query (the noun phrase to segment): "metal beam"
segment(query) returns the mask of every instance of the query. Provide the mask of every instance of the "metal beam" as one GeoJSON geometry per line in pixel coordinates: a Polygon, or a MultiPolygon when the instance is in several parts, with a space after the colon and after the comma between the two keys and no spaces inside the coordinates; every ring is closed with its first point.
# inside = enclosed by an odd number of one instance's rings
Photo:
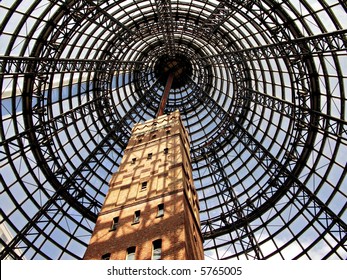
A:
{"type": "Polygon", "coordinates": [[[174,73],[169,73],[169,75],[167,81],[159,107],[158,114],[157,112],[157,117],[161,116],[165,113],[164,112],[168,98],[170,92],[174,77],[174,73]]]}
{"type": "Polygon", "coordinates": [[[347,50],[347,29],[343,29],[343,30],[306,37],[297,38],[292,40],[279,42],[272,44],[265,45],[257,47],[252,47],[247,49],[228,51],[222,52],[218,54],[206,56],[201,58],[205,64],[217,66],[228,67],[228,60],[236,55],[238,55],[246,61],[259,60],[263,59],[276,58],[276,59],[281,58],[285,59],[292,58],[301,58],[307,55],[314,55],[325,54],[328,52],[335,52],[347,50]]]}
{"type": "Polygon", "coordinates": [[[159,19],[159,24],[161,28],[162,34],[161,34],[163,37],[166,50],[168,55],[173,55],[175,51],[174,25],[173,17],[172,15],[171,0],[156,0],[155,3],[156,3],[158,19],[159,19]]]}
{"type": "MultiPolygon", "coordinates": [[[[66,202],[77,210],[84,217],[94,222],[102,205],[93,204],[94,199],[88,197],[88,194],[78,187],[78,182],[79,178],[83,178],[83,171],[92,171],[93,167],[89,164],[96,160],[100,160],[98,154],[106,155],[113,147],[115,143],[123,143],[124,148],[127,143],[127,133],[122,129],[129,126],[128,121],[133,119],[132,114],[137,115],[136,108],[146,108],[151,101],[144,95],[120,121],[108,133],[99,144],[77,168],[72,174],[64,173],[63,166],[55,170],[51,170],[49,174],[47,171],[51,169],[42,168],[42,170],[46,177],[50,179],[52,185],[57,190],[30,220],[16,236],[6,247],[1,253],[1,260],[12,252],[20,243],[28,243],[27,246],[32,246],[32,240],[29,242],[26,236],[35,234],[40,235],[41,229],[36,224],[45,220],[47,224],[51,221],[49,216],[45,219],[49,211],[61,211],[57,204],[59,200],[66,202]],[[104,151],[105,147],[108,150],[104,151]]],[[[27,138],[28,134],[37,132],[43,126],[53,126],[57,123],[63,124],[65,130],[69,124],[65,121],[70,118],[78,119],[76,114],[83,114],[87,112],[83,110],[97,101],[94,99],[82,105],[52,119],[47,123],[34,127],[22,133],[22,137],[27,138]]],[[[37,145],[33,146],[33,150],[38,149],[40,150],[44,148],[43,144],[47,139],[43,134],[42,138],[38,137],[37,145]]],[[[12,141],[17,141],[18,135],[12,139],[6,139],[3,144],[10,145],[12,141]]],[[[48,155],[47,151],[43,151],[42,157],[48,155]]],[[[47,161],[40,161],[42,164],[47,161]]]]}
{"type": "MultiPolygon", "coordinates": [[[[236,233],[237,238],[233,239],[234,245],[236,243],[240,245],[242,249],[242,254],[244,254],[247,259],[262,259],[263,255],[252,230],[247,220],[247,217],[243,211],[240,203],[237,198],[235,191],[217,154],[214,146],[207,147],[209,151],[204,157],[211,175],[213,179],[213,183],[216,185],[220,192],[218,197],[222,197],[224,199],[220,203],[222,206],[227,208],[227,212],[222,212],[219,217],[223,226],[236,233]],[[235,227],[239,219],[246,222],[240,227],[235,227]],[[229,214],[233,212],[233,216],[229,214]]],[[[233,247],[237,254],[241,254],[236,248],[240,246],[234,246],[233,247]]],[[[210,226],[207,220],[206,229],[210,226]]],[[[210,235],[205,233],[204,231],[205,236],[210,235]]]]}
{"type": "MultiPolygon", "coordinates": [[[[246,7],[251,10],[252,6],[259,0],[232,0],[234,1],[226,0],[220,0],[218,4],[208,17],[201,24],[198,32],[203,32],[210,37],[216,32],[223,23],[227,20],[242,7],[246,7]]],[[[209,38],[204,38],[207,39],[209,38]]]]}
{"type": "Polygon", "coordinates": [[[61,58],[33,57],[0,56],[0,76],[29,75],[38,75],[36,76],[64,73],[74,73],[78,72],[82,73],[87,72],[102,72],[106,71],[110,72],[115,71],[132,71],[138,66],[143,64],[143,62],[133,61],[104,60],[92,59],[83,59],[61,58]]]}
{"type": "MultiPolygon", "coordinates": [[[[299,159],[288,157],[285,163],[282,163],[275,157],[240,124],[236,120],[236,118],[231,116],[210,97],[209,102],[204,104],[209,107],[217,107],[226,119],[230,118],[230,124],[225,135],[231,135],[241,141],[246,148],[253,156],[271,175],[271,179],[264,188],[248,200],[247,203],[243,203],[240,208],[236,209],[226,214],[237,217],[240,210],[245,216],[241,219],[237,220],[234,225],[237,228],[245,227],[251,221],[257,218],[259,213],[264,213],[275,204],[284,195],[288,195],[303,205],[302,209],[306,209],[312,215],[322,222],[321,226],[331,229],[335,232],[339,233],[342,238],[340,242],[344,243],[347,238],[347,224],[331,210],[314,194],[299,180],[297,174],[301,169],[304,162],[299,163],[299,159]],[[287,169],[292,165],[295,169],[287,169]]],[[[223,224],[220,217],[217,217],[201,222],[203,231],[204,238],[208,239],[223,235],[230,231],[230,226],[223,224]]],[[[204,156],[213,156],[214,150],[218,149],[218,143],[214,142],[208,150],[212,151],[204,156]]],[[[312,145],[306,142],[308,150],[312,145]]],[[[315,138],[311,136],[307,138],[311,140],[315,138]]],[[[313,128],[310,133],[315,133],[313,128]]]]}
{"type": "MultiPolygon", "coordinates": [[[[113,146],[117,144],[124,148],[126,147],[128,139],[130,138],[130,124],[134,121],[134,116],[138,115],[137,109],[145,110],[151,101],[147,95],[143,95],[143,97],[137,101],[135,105],[116,123],[113,126],[107,133],[97,146],[90,152],[83,162],[81,162],[71,175],[64,171],[63,164],[57,163],[58,169],[46,175],[49,178],[54,178],[59,181],[63,191],[62,195],[66,197],[75,208],[86,216],[86,217],[95,222],[98,213],[101,207],[101,204],[93,205],[94,198],[87,195],[79,185],[79,181],[84,179],[84,172],[91,172],[95,166],[93,163],[103,159],[99,157],[105,157],[113,148],[113,146]]],[[[49,135],[44,135],[39,141],[44,141],[51,136],[49,135]]],[[[44,150],[41,155],[48,155],[44,150]]],[[[39,148],[43,145],[39,143],[39,148]]]]}
{"type": "Polygon", "coordinates": [[[308,129],[317,129],[323,132],[332,136],[337,137],[347,145],[347,121],[343,120],[343,119],[328,115],[313,109],[294,104],[290,102],[252,89],[247,90],[251,93],[247,96],[247,100],[251,101],[253,104],[257,104],[283,114],[294,121],[297,121],[297,115],[295,115],[295,112],[300,111],[304,111],[315,119],[315,123],[310,123],[303,120],[298,121],[296,126],[308,129]]]}

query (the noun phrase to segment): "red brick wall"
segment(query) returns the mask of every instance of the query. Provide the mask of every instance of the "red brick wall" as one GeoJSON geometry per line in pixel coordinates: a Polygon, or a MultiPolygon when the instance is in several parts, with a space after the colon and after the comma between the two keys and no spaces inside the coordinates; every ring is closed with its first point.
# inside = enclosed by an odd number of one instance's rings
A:
{"type": "Polygon", "coordinates": [[[152,241],[162,239],[162,259],[203,259],[202,239],[199,227],[199,219],[196,193],[193,186],[192,174],[189,156],[189,146],[187,134],[179,119],[171,121],[169,117],[164,116],[157,120],[158,129],[153,129],[153,122],[148,122],[135,127],[119,169],[113,176],[110,182],[110,188],[99,216],[89,245],[83,259],[101,259],[101,256],[107,253],[111,253],[111,259],[125,259],[127,248],[136,246],[136,259],[151,259],[152,253],[152,241]],[[164,217],[157,217],[157,206],[164,202],[164,217]],[[133,225],[134,212],[141,210],[140,222],[133,225]],[[119,217],[117,229],[110,231],[114,217],[119,217]],[[141,190],[142,182],[147,182],[146,190],[141,190]],[[168,153],[163,152],[168,147],[168,153]],[[137,158],[134,164],[132,158],[137,158]],[[152,157],[148,158],[150,152],[152,157]],[[157,135],[154,139],[153,134],[157,135]]]}
{"type": "Polygon", "coordinates": [[[127,247],[136,246],[136,259],[150,260],[152,255],[152,242],[158,239],[162,239],[162,259],[186,259],[185,247],[187,215],[185,211],[183,192],[179,192],[168,196],[158,198],[145,203],[141,203],[122,209],[118,209],[99,216],[92,239],[84,258],[87,259],[99,259],[106,253],[111,253],[111,259],[125,259],[127,247]],[[157,205],[164,202],[164,216],[157,218],[157,205]],[[141,210],[140,223],[133,224],[134,211],[141,210]],[[119,222],[116,230],[110,231],[112,221],[115,216],[119,216],[119,222]]]}

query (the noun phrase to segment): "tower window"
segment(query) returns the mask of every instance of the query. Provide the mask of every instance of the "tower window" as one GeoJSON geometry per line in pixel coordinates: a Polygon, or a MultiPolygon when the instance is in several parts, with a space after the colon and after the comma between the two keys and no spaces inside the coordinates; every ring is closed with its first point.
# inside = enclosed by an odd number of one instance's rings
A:
{"type": "Polygon", "coordinates": [[[160,239],[153,241],[152,246],[152,260],[159,260],[161,259],[162,251],[162,240],[160,239]]]}
{"type": "Polygon", "coordinates": [[[168,148],[165,148],[164,150],[164,154],[168,154],[168,148]]]}
{"type": "Polygon", "coordinates": [[[140,210],[138,210],[134,212],[134,217],[133,224],[136,224],[140,222],[140,212],[141,214],[140,210]]]}
{"type": "Polygon", "coordinates": [[[105,253],[107,254],[102,255],[101,259],[104,260],[109,260],[111,255],[110,253],[105,253]]]}
{"type": "Polygon", "coordinates": [[[135,260],[135,257],[136,247],[134,246],[130,247],[127,249],[126,261],[127,260],[135,260]]]}
{"type": "Polygon", "coordinates": [[[136,158],[132,158],[131,164],[135,164],[136,160],[136,158]]]}
{"type": "Polygon", "coordinates": [[[147,189],[147,182],[142,182],[141,187],[141,191],[143,191],[147,189]]]}
{"type": "Polygon", "coordinates": [[[118,225],[119,217],[114,217],[112,223],[110,231],[111,229],[112,231],[116,230],[118,225]]]}
{"type": "Polygon", "coordinates": [[[152,155],[154,155],[152,153],[148,153],[147,159],[152,159],[152,155]]]}
{"type": "Polygon", "coordinates": [[[163,204],[159,204],[157,208],[158,212],[157,210],[157,217],[161,217],[164,216],[164,204],[162,203],[163,204]]]}

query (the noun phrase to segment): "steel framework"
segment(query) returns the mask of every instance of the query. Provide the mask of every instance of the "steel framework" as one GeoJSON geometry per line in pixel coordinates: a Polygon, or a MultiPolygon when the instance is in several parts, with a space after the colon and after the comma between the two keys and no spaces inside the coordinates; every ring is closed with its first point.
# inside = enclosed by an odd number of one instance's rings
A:
{"type": "Polygon", "coordinates": [[[0,158],[0,201],[1,225],[11,231],[12,239],[6,242],[1,239],[0,259],[79,259],[83,256],[108,187],[108,181],[119,165],[134,123],[155,118],[159,107],[169,112],[179,109],[190,136],[194,180],[200,202],[200,215],[206,259],[347,259],[347,181],[346,177],[347,129],[346,89],[347,85],[347,4],[341,0],[183,0],[139,0],[135,1],[93,0],[2,0],[0,4],[0,89],[1,93],[0,158]],[[175,68],[175,76],[169,74],[170,84],[165,90],[167,68],[175,68]]]}

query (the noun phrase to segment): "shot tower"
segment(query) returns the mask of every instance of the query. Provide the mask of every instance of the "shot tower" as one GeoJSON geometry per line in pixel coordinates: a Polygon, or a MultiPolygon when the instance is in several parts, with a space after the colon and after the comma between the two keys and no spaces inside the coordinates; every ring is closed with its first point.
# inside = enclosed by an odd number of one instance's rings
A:
{"type": "Polygon", "coordinates": [[[130,140],[124,154],[119,170],[113,174],[105,201],[97,220],[96,225],[87,250],[83,259],[164,259],[168,260],[203,259],[202,235],[200,231],[198,199],[193,183],[190,159],[188,134],[183,126],[179,112],[177,111],[167,115],[162,115],[155,119],[134,126],[130,140]]]}
{"type": "MultiPolygon", "coordinates": [[[[128,1],[60,0],[50,1],[28,0],[0,1],[0,93],[0,227],[7,227],[12,238],[0,238],[0,259],[83,259],[97,220],[107,216],[103,207],[112,175],[119,167],[124,155],[130,160],[135,157],[136,176],[140,176],[140,160],[149,164],[146,155],[151,151],[143,150],[143,158],[125,151],[134,124],[158,118],[159,105],[166,104],[164,112],[179,111],[190,141],[190,151],[195,187],[199,195],[200,226],[204,241],[204,255],[206,259],[230,260],[259,259],[347,259],[347,67],[347,20],[347,1],[276,0],[190,1],[147,0],[128,1]],[[164,91],[171,82],[171,90],[166,102],[161,102],[164,91]]],[[[97,231],[99,241],[110,238],[112,246],[121,239],[115,235],[155,223],[144,219],[145,211],[140,208],[140,223],[132,225],[132,217],[127,224],[123,218],[131,202],[139,203],[140,199],[130,197],[134,183],[129,184],[129,195],[123,204],[111,199],[104,207],[112,217],[104,223],[105,232],[97,231]],[[108,232],[114,217],[114,231],[108,232]]],[[[152,179],[163,180],[171,186],[168,177],[151,176],[146,186],[146,208],[153,202],[152,179]]],[[[154,218],[155,222],[168,218],[168,202],[164,201],[164,218],[154,218]]],[[[111,187],[109,196],[120,191],[123,183],[111,187]]],[[[136,246],[136,258],[142,248],[137,240],[129,246],[136,246]]],[[[125,180],[122,175],[115,175],[114,182],[125,180]]],[[[108,253],[112,259],[115,253],[106,249],[99,254],[108,253]]],[[[162,258],[167,244],[162,237],[162,258]]],[[[170,191],[155,191],[166,197],[170,191]]],[[[172,157],[173,148],[169,147],[167,156],[172,157]]],[[[151,243],[161,237],[151,237],[151,243]]],[[[138,229],[133,238],[140,236],[138,229]]],[[[130,169],[122,165],[121,170],[130,169]]]]}

